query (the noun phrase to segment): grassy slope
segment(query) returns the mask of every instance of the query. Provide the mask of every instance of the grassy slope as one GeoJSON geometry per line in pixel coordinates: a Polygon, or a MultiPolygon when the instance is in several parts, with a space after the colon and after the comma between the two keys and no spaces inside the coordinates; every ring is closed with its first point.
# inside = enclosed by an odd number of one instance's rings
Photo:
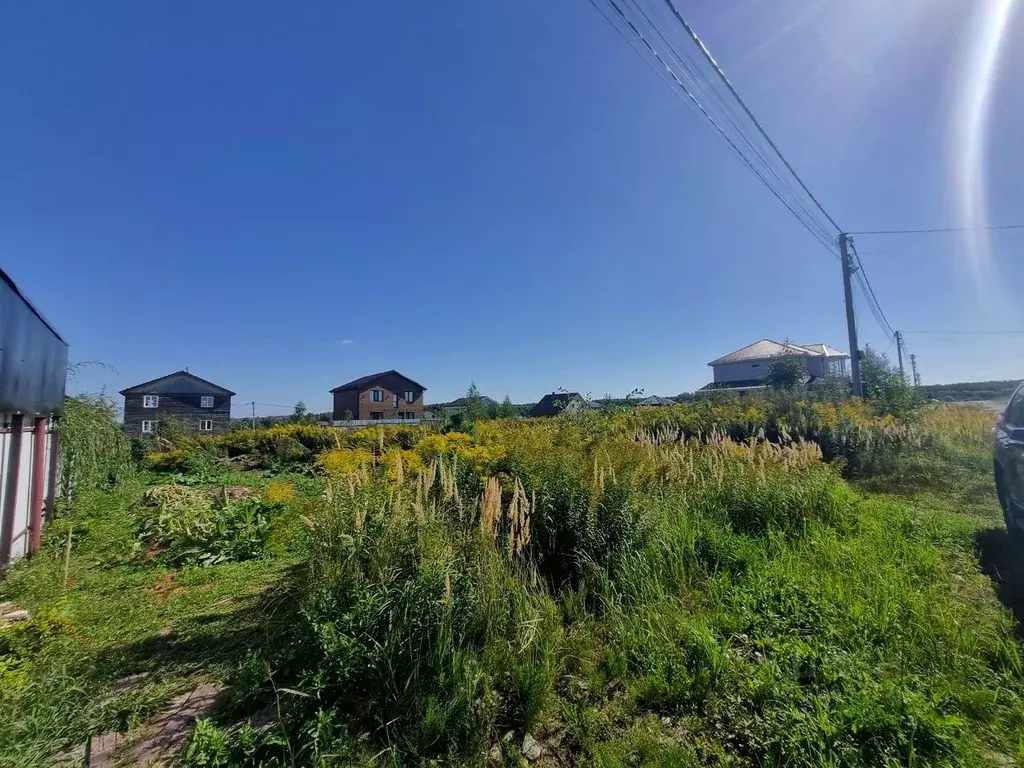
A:
{"type": "MultiPolygon", "coordinates": [[[[990,581],[978,568],[1005,576],[1012,561],[993,494],[985,445],[982,441],[907,460],[895,477],[859,484],[855,518],[845,527],[816,526],[796,541],[728,535],[706,537],[699,573],[676,592],[638,572],[629,593],[610,597],[599,616],[569,598],[560,606],[564,629],[533,661],[559,679],[558,688],[539,691],[530,725],[557,721],[580,762],[595,765],[718,763],[745,764],[748,757],[780,764],[917,764],[1021,760],[1020,648],[1012,636],[1016,626],[994,595],[1012,601],[1016,584],[990,581]],[[908,721],[925,724],[907,740],[905,754],[874,754],[871,747],[908,721]],[[868,735],[856,754],[839,752],[832,740],[852,724],[868,735]]],[[[87,733],[142,721],[173,693],[205,676],[239,680],[247,650],[268,646],[291,600],[274,588],[294,563],[283,533],[274,559],[204,568],[173,569],[132,560],[137,503],[145,484],[141,479],[110,492],[91,494],[67,517],[49,526],[42,555],[13,569],[1,592],[36,615],[21,670],[10,653],[0,681],[0,765],[47,765],[55,748],[83,742],[87,733]],[[151,674],[142,690],[96,705],[105,684],[141,670],[151,674]],[[64,589],[63,548],[69,527],[75,543],[64,589]]],[[[671,496],[648,502],[673,525],[698,525],[679,519],[671,496]]]]}

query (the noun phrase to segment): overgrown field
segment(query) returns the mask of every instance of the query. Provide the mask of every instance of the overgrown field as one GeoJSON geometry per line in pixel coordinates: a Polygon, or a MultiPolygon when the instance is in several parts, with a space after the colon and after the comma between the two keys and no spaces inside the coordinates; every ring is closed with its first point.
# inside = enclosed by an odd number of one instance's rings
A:
{"type": "Polygon", "coordinates": [[[909,766],[1012,765],[1024,761],[1024,672],[1017,624],[986,574],[1008,550],[991,482],[990,414],[967,407],[940,405],[905,423],[877,414],[867,403],[693,402],[680,407],[550,419],[477,422],[469,433],[434,434],[423,428],[383,428],[352,433],[299,425],[183,442],[151,454],[139,471],[83,487],[46,531],[44,553],[11,569],[1,595],[32,611],[32,621],[0,631],[0,764],[51,765],[59,754],[81,755],[88,735],[143,725],[174,694],[211,679],[230,686],[215,712],[200,722],[180,759],[187,765],[909,766]],[[115,690],[114,680],[147,672],[140,685],[115,690]]]}

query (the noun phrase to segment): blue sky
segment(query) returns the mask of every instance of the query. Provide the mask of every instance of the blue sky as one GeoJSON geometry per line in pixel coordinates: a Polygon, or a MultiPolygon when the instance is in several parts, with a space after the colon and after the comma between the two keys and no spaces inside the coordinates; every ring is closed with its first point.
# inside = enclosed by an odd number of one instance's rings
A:
{"type": "MultiPolygon", "coordinates": [[[[428,402],[457,397],[473,379],[484,393],[529,402],[558,387],[618,395],[637,387],[662,395],[695,389],[710,380],[706,361],[762,337],[847,346],[839,265],[735,159],[584,0],[454,0],[431,3],[125,2],[2,4],[0,11],[0,263],[70,340],[72,361],[97,360],[114,367],[86,369],[72,384],[74,390],[116,390],[186,366],[256,402],[328,408],[330,387],[369,372],[394,367],[428,386],[428,402]]],[[[981,82],[993,19],[1010,0],[926,0],[679,2],[760,119],[832,215],[849,231],[977,224],[964,188],[980,179],[987,222],[1023,223],[1024,8],[1008,15],[988,91],[981,82]],[[963,117],[991,95],[973,135],[963,117]]],[[[858,248],[889,321],[907,335],[926,382],[1024,377],[1024,335],[919,335],[912,331],[1021,330],[1024,232],[993,233],[987,268],[973,268],[969,236],[857,237],[858,248]]],[[[860,322],[863,340],[885,349],[882,332],[865,310],[860,322]]]]}

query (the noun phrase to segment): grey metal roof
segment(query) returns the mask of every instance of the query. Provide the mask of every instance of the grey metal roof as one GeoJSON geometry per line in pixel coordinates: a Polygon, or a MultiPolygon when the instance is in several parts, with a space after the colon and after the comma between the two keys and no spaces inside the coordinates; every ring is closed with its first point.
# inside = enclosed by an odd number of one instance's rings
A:
{"type": "Polygon", "coordinates": [[[836,357],[845,359],[849,359],[850,355],[838,349],[825,344],[802,344],[800,346],[811,351],[814,355],[829,357],[836,357]]]}
{"type": "Polygon", "coordinates": [[[676,401],[672,399],[658,396],[651,396],[639,402],[640,405],[651,406],[667,406],[676,404],[676,401]]]}
{"type": "Polygon", "coordinates": [[[414,385],[420,389],[427,390],[424,386],[395,370],[390,370],[376,373],[361,377],[341,385],[331,390],[331,394],[347,390],[358,389],[371,386],[382,378],[388,375],[394,375],[399,377],[414,385]]]}
{"type": "Polygon", "coordinates": [[[708,363],[709,367],[727,364],[769,359],[780,356],[791,355],[814,357],[841,357],[848,360],[849,355],[825,344],[800,345],[782,343],[767,339],[763,339],[708,363]]]}
{"type": "Polygon", "coordinates": [[[569,407],[571,403],[586,403],[583,397],[577,392],[556,392],[544,396],[530,412],[531,417],[553,416],[558,414],[569,407]]]}
{"type": "MultiPolygon", "coordinates": [[[[219,394],[227,396],[236,396],[234,392],[199,377],[185,370],[182,370],[121,390],[120,394],[124,396],[132,394],[152,393],[152,389],[171,379],[183,379],[203,386],[219,394]]],[[[173,390],[174,393],[183,394],[184,390],[173,390]]]]}

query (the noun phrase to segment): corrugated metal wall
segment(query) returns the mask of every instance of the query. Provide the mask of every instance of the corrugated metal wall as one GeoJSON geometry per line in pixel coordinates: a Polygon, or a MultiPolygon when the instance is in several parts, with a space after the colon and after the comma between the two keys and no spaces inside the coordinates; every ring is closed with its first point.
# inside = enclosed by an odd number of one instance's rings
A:
{"type": "Polygon", "coordinates": [[[0,269],[0,413],[51,414],[59,412],[63,406],[68,359],[68,345],[20,291],[10,278],[0,269]]]}

